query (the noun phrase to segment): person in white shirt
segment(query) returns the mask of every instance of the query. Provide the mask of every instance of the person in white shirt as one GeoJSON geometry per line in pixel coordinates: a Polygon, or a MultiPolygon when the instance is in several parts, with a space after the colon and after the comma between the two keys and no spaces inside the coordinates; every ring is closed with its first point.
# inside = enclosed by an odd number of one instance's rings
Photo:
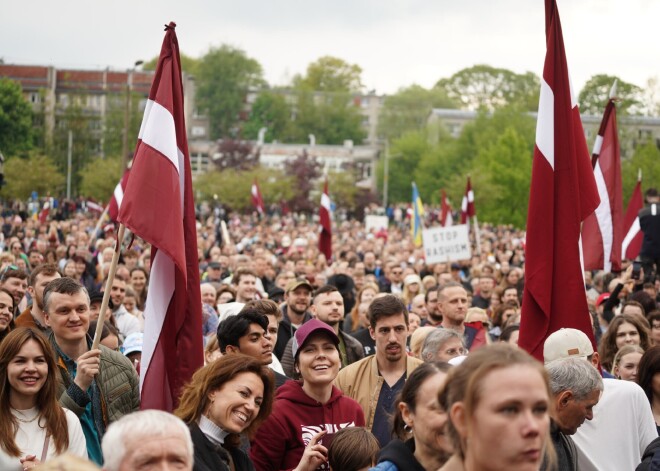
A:
{"type": "Polygon", "coordinates": [[[52,457],[67,453],[87,458],[86,440],[79,420],[75,414],[59,405],[57,397],[57,369],[54,352],[47,339],[34,328],[19,327],[10,333],[0,345],[0,403],[9,404],[9,408],[0,408],[0,423],[12,423],[13,427],[0,427],[0,448],[7,454],[15,458],[24,470],[31,469],[52,457]]]}
{"type": "MultiPolygon", "coordinates": [[[[572,437],[578,452],[578,466],[581,471],[620,470],[632,470],[641,462],[644,451],[650,442],[658,437],[655,422],[644,391],[635,383],[616,379],[603,378],[604,390],[599,402],[593,409],[593,419],[584,423],[572,437]]],[[[580,357],[590,362],[594,367],[598,369],[599,357],[586,334],[578,330],[565,328],[556,331],[547,338],[544,345],[544,360],[546,364],[554,360],[572,357],[580,357]]]]}

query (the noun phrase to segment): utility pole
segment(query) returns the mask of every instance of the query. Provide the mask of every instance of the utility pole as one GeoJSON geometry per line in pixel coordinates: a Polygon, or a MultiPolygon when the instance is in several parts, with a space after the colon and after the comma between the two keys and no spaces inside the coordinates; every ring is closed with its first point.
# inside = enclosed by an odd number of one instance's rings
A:
{"type": "Polygon", "coordinates": [[[131,96],[133,75],[135,68],[144,62],[141,60],[137,60],[132,68],[127,71],[126,93],[126,97],[124,113],[124,125],[122,145],[123,169],[126,169],[128,165],[128,139],[130,119],[132,104],[131,96]]]}
{"type": "Polygon", "coordinates": [[[72,164],[72,147],[73,135],[71,129],[68,132],[68,141],[67,164],[67,189],[66,191],[68,201],[71,199],[71,186],[72,164]]]}
{"type": "Polygon", "coordinates": [[[388,202],[388,190],[389,168],[389,140],[386,140],[385,143],[384,167],[383,182],[383,207],[386,211],[388,202]]]}

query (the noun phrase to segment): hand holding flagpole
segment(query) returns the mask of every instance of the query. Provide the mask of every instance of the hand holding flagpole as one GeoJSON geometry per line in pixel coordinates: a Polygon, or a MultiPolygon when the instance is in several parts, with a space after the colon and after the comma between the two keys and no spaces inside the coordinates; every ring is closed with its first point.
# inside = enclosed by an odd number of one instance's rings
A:
{"type": "Polygon", "coordinates": [[[112,260],[103,296],[102,302],[92,345],[92,349],[97,349],[99,344],[105,318],[105,314],[109,303],[110,292],[114,279],[121,251],[121,247],[125,230],[124,224],[120,224],[112,260]]]}

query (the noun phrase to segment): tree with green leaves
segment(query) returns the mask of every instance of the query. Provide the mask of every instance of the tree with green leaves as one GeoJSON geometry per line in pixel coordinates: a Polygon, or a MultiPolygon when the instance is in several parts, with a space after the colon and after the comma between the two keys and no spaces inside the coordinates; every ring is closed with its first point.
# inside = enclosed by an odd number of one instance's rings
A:
{"type": "Polygon", "coordinates": [[[53,160],[46,156],[34,153],[32,153],[26,158],[14,157],[7,159],[4,165],[6,187],[1,190],[4,197],[25,200],[29,198],[34,190],[41,196],[49,194],[52,195],[58,195],[64,190],[65,182],[65,177],[58,169],[53,160]]]}
{"type": "Polygon", "coordinates": [[[23,153],[31,149],[33,140],[32,132],[33,122],[33,118],[32,109],[29,103],[23,98],[21,84],[5,78],[0,78],[0,152],[9,157],[23,153]]]}
{"type": "Polygon", "coordinates": [[[480,64],[459,71],[450,77],[439,80],[435,87],[446,91],[449,98],[460,103],[462,108],[473,110],[484,109],[492,111],[499,108],[513,105],[527,111],[536,111],[538,106],[540,87],[540,78],[530,71],[521,75],[507,69],[493,67],[488,65],[480,64]]]}
{"type": "Polygon", "coordinates": [[[636,85],[623,81],[619,77],[603,74],[598,74],[591,77],[585,84],[579,94],[578,101],[581,113],[585,113],[595,115],[602,115],[606,105],[609,100],[610,91],[615,81],[617,82],[616,92],[617,104],[617,112],[622,115],[624,114],[635,115],[643,114],[643,90],[636,85]]]}
{"type": "Polygon", "coordinates": [[[350,93],[359,92],[363,87],[361,79],[362,68],[356,64],[350,64],[340,58],[329,56],[324,56],[309,65],[305,76],[296,76],[293,81],[294,87],[301,90],[323,92],[343,92],[350,93]]]}
{"type": "Polygon", "coordinates": [[[217,201],[231,210],[248,211],[252,209],[251,196],[251,187],[255,178],[259,180],[259,185],[266,207],[279,203],[284,200],[290,200],[294,194],[294,183],[293,178],[281,171],[258,166],[248,171],[241,171],[234,169],[230,169],[222,171],[214,170],[201,175],[193,182],[194,189],[200,196],[202,200],[211,201],[217,201]]]}
{"type": "Polygon", "coordinates": [[[285,137],[287,128],[290,124],[291,110],[283,95],[270,91],[263,91],[258,96],[253,104],[248,121],[244,124],[243,131],[243,136],[247,139],[256,140],[261,128],[266,128],[265,141],[270,143],[274,140],[282,141],[285,137]]]}
{"type": "Polygon", "coordinates": [[[113,192],[123,173],[123,160],[118,157],[100,159],[96,158],[86,164],[80,173],[81,181],[79,195],[92,198],[98,201],[108,202],[113,192]]]}
{"type": "MultiPolygon", "coordinates": [[[[125,94],[115,94],[107,96],[107,107],[104,124],[103,133],[103,152],[105,156],[120,156],[123,149],[123,138],[125,121],[126,105],[126,98],[125,94]]],[[[143,110],[141,110],[139,105],[143,96],[133,92],[130,97],[131,101],[128,132],[128,152],[133,152],[137,143],[138,136],[143,116],[143,110]]]]}
{"type": "Polygon", "coordinates": [[[458,103],[449,97],[446,91],[442,88],[427,89],[418,85],[413,85],[401,89],[395,94],[386,97],[379,117],[378,130],[379,137],[390,140],[397,138],[409,131],[417,131],[425,128],[432,109],[437,108],[458,108],[458,103]]]}
{"type": "Polygon", "coordinates": [[[287,200],[292,211],[311,212],[318,207],[318,203],[314,202],[310,200],[310,195],[314,187],[313,182],[321,176],[321,164],[316,158],[308,155],[305,150],[295,159],[286,161],[284,165],[284,173],[292,178],[294,192],[292,197],[287,200]]]}
{"type": "Polygon", "coordinates": [[[208,115],[210,122],[210,130],[211,138],[236,137],[240,134],[240,117],[248,91],[253,88],[258,88],[266,86],[261,65],[255,59],[249,58],[243,50],[227,45],[223,45],[218,48],[211,48],[200,60],[196,76],[198,86],[196,94],[196,100],[198,107],[208,115]]]}
{"type": "MultiPolygon", "coordinates": [[[[181,67],[183,72],[193,75],[196,75],[197,70],[200,60],[187,55],[183,53],[180,53],[181,67]]],[[[142,64],[142,70],[149,71],[155,71],[158,63],[159,56],[157,56],[142,64]]]]}
{"type": "Polygon", "coordinates": [[[655,186],[657,188],[660,181],[660,151],[653,139],[648,139],[646,142],[636,148],[631,159],[622,160],[622,180],[624,204],[627,205],[637,180],[639,168],[642,172],[642,188],[645,190],[651,186],[655,186]]]}

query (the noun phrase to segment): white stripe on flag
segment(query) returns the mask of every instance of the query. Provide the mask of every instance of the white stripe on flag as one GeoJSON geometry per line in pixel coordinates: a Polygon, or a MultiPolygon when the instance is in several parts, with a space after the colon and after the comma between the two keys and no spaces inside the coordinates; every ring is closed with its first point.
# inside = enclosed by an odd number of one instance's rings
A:
{"type": "Polygon", "coordinates": [[[145,308],[145,324],[142,357],[140,371],[140,391],[141,393],[145,375],[148,371],[155,348],[158,342],[171,299],[174,293],[175,283],[175,266],[173,261],[163,252],[158,250],[152,264],[151,274],[148,287],[149,295],[147,298],[145,308]]]}
{"type": "Polygon", "coordinates": [[[633,239],[637,236],[641,229],[640,225],[639,218],[636,218],[627,233],[622,243],[622,258],[627,258],[626,253],[629,246],[633,239]]]}
{"type": "Polygon", "coordinates": [[[331,201],[328,195],[324,193],[323,193],[321,197],[321,205],[329,211],[330,211],[331,207],[331,201]]]}
{"type": "Polygon", "coordinates": [[[613,240],[613,234],[612,217],[608,191],[600,165],[597,164],[594,171],[594,174],[600,198],[600,203],[595,212],[602,239],[604,263],[604,272],[611,272],[611,263],[610,258],[612,250],[613,240]]]}
{"type": "Polygon", "coordinates": [[[117,204],[117,206],[118,210],[121,206],[121,205],[123,198],[124,193],[122,188],[121,185],[121,181],[119,182],[115,188],[113,193],[117,204]]]}
{"type": "Polygon", "coordinates": [[[546,159],[554,171],[554,93],[548,84],[541,77],[541,87],[536,132],[536,144],[541,153],[546,159]]]}
{"type": "Polygon", "coordinates": [[[468,193],[468,202],[470,203],[474,202],[474,195],[473,190],[470,190],[468,193]]]}
{"type": "Polygon", "coordinates": [[[158,103],[151,100],[148,100],[141,129],[140,130],[139,138],[146,144],[157,150],[171,161],[179,174],[181,166],[179,160],[176,138],[176,131],[173,116],[167,109],[158,103]]]}
{"type": "Polygon", "coordinates": [[[601,150],[603,141],[603,136],[599,135],[597,135],[594,145],[593,151],[592,154],[599,155],[600,155],[601,150]]]}

